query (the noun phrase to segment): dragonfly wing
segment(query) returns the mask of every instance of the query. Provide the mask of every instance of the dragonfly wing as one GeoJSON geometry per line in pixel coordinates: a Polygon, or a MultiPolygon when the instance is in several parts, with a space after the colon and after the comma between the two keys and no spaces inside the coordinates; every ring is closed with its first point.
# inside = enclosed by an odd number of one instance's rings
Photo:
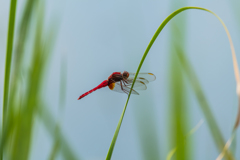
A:
{"type": "MultiPolygon", "coordinates": [[[[135,83],[138,82],[145,83],[143,84],[147,84],[150,82],[148,80],[140,77],[136,77],[138,78],[136,79],[135,83]]],[[[130,77],[126,80],[128,84],[132,84],[134,77],[130,77]]]]}
{"type": "MultiPolygon", "coordinates": [[[[129,94],[131,85],[129,88],[128,86],[123,84],[122,83],[122,86],[120,82],[115,82],[117,83],[110,84],[112,85],[111,88],[109,86],[110,89],[117,92],[129,94]]],[[[140,94],[133,89],[131,93],[134,94],[138,95],[140,94]]]]}
{"type": "MultiPolygon", "coordinates": [[[[156,77],[154,74],[150,73],[139,73],[137,79],[142,80],[147,80],[149,82],[153,81],[157,78],[156,77]]],[[[132,78],[133,77],[134,79],[135,73],[129,73],[129,78],[132,78]]]]}
{"type": "MultiPolygon", "coordinates": [[[[142,81],[138,80],[136,80],[134,84],[134,85],[133,89],[140,90],[146,90],[147,88],[146,84],[142,81]]],[[[131,88],[132,83],[129,83],[129,80],[127,85],[126,83],[126,85],[127,87],[131,88]]]]}

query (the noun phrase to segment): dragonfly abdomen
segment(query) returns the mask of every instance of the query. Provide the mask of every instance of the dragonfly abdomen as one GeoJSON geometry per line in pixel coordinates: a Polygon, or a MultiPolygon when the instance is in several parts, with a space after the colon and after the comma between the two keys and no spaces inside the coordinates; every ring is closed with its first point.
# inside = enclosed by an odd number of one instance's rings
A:
{"type": "Polygon", "coordinates": [[[108,86],[108,80],[104,80],[101,84],[89,91],[81,95],[78,99],[79,100],[84,97],[96,90],[104,87],[108,86]]]}

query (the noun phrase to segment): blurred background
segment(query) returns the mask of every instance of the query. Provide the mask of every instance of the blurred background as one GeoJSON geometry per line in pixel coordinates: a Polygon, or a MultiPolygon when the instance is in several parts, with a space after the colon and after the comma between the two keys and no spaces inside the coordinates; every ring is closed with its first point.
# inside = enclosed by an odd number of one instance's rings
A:
{"type": "MultiPolygon", "coordinates": [[[[240,14],[239,9],[240,1],[219,1],[215,0],[201,1],[194,0],[148,1],[101,1],[53,0],[44,1],[34,0],[18,0],[17,5],[10,87],[9,102],[5,138],[1,148],[5,159],[29,159],[33,160],[52,159],[72,159],[95,160],[105,159],[128,95],[111,91],[107,87],[96,91],[78,101],[80,95],[97,86],[113,72],[121,71],[135,72],[147,46],[158,27],[167,16],[180,7],[189,6],[204,7],[216,13],[225,23],[229,30],[232,37],[238,60],[239,56],[240,14]]],[[[166,25],[152,47],[144,63],[140,72],[150,72],[156,75],[156,80],[148,84],[146,91],[139,92],[139,96],[131,96],[113,153],[112,159],[117,160],[127,159],[135,160],[166,159],[170,151],[181,143],[172,159],[216,159],[220,152],[214,140],[214,134],[210,131],[208,123],[192,88],[189,80],[182,70],[177,54],[184,53],[190,63],[197,77],[225,142],[230,138],[237,114],[237,105],[236,86],[229,43],[224,29],[218,19],[208,12],[197,10],[187,10],[176,17],[166,25]],[[192,134],[186,137],[191,130],[201,121],[205,122],[192,134]]],[[[0,104],[3,104],[4,74],[10,1],[0,1],[0,104]]],[[[237,135],[235,150],[239,150],[240,139],[237,135]]],[[[240,152],[233,152],[234,157],[240,160],[240,152]]]]}

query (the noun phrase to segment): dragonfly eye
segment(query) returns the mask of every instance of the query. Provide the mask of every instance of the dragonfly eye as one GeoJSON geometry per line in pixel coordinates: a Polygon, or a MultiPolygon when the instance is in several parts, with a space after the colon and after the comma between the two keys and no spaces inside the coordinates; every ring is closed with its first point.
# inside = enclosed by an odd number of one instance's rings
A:
{"type": "Polygon", "coordinates": [[[124,71],[123,74],[123,78],[126,79],[129,77],[129,73],[126,71],[124,71]]]}

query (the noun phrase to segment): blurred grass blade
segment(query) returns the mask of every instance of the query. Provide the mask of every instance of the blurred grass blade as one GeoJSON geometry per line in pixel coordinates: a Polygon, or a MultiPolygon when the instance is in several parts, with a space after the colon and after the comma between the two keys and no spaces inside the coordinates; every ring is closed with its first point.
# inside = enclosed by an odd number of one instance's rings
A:
{"type": "Polygon", "coordinates": [[[54,139],[54,141],[59,141],[59,142],[61,145],[60,150],[61,148],[61,152],[63,155],[64,159],[69,160],[80,160],[80,158],[75,155],[75,154],[66,140],[66,139],[63,135],[59,127],[59,131],[57,133],[55,128],[57,125],[57,124],[53,117],[47,109],[49,107],[45,107],[46,105],[41,101],[39,101],[38,106],[38,112],[37,113],[39,117],[42,121],[47,130],[54,139]]]}
{"type": "Polygon", "coordinates": [[[7,46],[6,54],[5,69],[4,84],[3,105],[2,122],[4,126],[4,122],[7,110],[8,102],[9,92],[10,76],[11,66],[12,54],[14,38],[15,19],[16,9],[17,4],[17,0],[11,0],[10,8],[9,19],[8,29],[7,46]]]}
{"type": "MultiPolygon", "coordinates": [[[[12,0],[10,7],[8,38],[6,56],[6,62],[4,86],[3,105],[3,127],[1,130],[1,144],[0,142],[1,160],[3,151],[4,151],[4,159],[11,159],[24,160],[29,159],[29,154],[30,156],[33,134],[33,130],[35,125],[36,115],[42,114],[38,108],[43,101],[41,96],[44,74],[51,55],[51,50],[53,45],[57,27],[52,25],[50,29],[45,34],[44,29],[44,18],[45,6],[44,1],[33,0],[27,0],[23,15],[21,20],[16,43],[16,48],[13,56],[14,62],[12,65],[12,71],[10,75],[14,36],[14,25],[17,0],[12,0]],[[11,75],[11,83],[10,81],[10,77],[11,75]]],[[[60,126],[53,122],[54,124],[55,132],[52,132],[51,134],[57,145],[60,149],[65,159],[78,159],[69,148],[69,146],[62,134],[60,126]]],[[[51,118],[45,117],[49,115],[46,112],[44,118],[44,125],[48,128],[51,123],[48,120],[54,121],[51,118]]],[[[63,101],[60,100],[60,105],[63,106],[63,101]]],[[[53,151],[57,154],[58,148],[53,151]]],[[[61,98],[66,96],[62,95],[61,98]]],[[[64,92],[64,89],[60,89],[64,92]]]]}
{"type": "MultiPolygon", "coordinates": [[[[14,56],[13,76],[18,75],[16,76],[18,79],[20,69],[22,66],[22,65],[24,58],[24,53],[26,45],[27,44],[23,42],[26,42],[28,37],[30,33],[29,31],[30,29],[31,19],[34,15],[34,9],[36,9],[36,5],[38,1],[39,0],[28,0],[23,11],[23,14],[21,18],[18,32],[17,32],[18,34],[16,42],[16,50],[14,56]]],[[[13,86],[12,88],[14,88],[13,86]]]]}
{"type": "MultiPolygon", "coordinates": [[[[197,125],[186,135],[186,139],[187,138],[196,132],[200,127],[203,123],[204,121],[202,118],[197,125]]],[[[177,147],[175,147],[175,148],[171,150],[168,154],[166,159],[168,160],[172,160],[171,159],[175,153],[177,149],[177,147]]]]}
{"type": "Polygon", "coordinates": [[[233,130],[231,136],[226,143],[222,151],[219,156],[218,156],[216,160],[221,160],[229,149],[232,143],[234,144],[232,145],[234,145],[232,149],[233,153],[235,153],[236,145],[235,146],[236,140],[236,136],[237,128],[239,127],[240,115],[239,110],[240,112],[240,98],[238,94],[238,111],[234,127],[233,126],[233,130]]]}
{"type": "Polygon", "coordinates": [[[158,124],[155,118],[155,109],[153,105],[153,97],[150,96],[152,95],[147,95],[149,96],[145,96],[146,100],[143,100],[137,101],[134,113],[136,118],[137,133],[139,137],[139,141],[141,149],[141,153],[142,159],[148,160],[149,159],[153,160],[157,160],[161,159],[161,152],[159,138],[159,134],[157,129],[158,125],[158,124]]]}
{"type": "Polygon", "coordinates": [[[16,128],[15,140],[13,144],[13,153],[11,156],[12,159],[16,159],[23,160],[28,159],[30,151],[30,149],[32,138],[32,134],[34,123],[35,123],[34,118],[36,110],[37,99],[38,99],[40,92],[41,84],[43,77],[44,69],[46,65],[47,62],[46,57],[44,54],[44,49],[43,40],[42,35],[43,37],[43,29],[44,13],[43,15],[44,8],[42,4],[40,4],[38,10],[36,29],[34,45],[32,58],[31,61],[31,70],[28,71],[28,75],[27,80],[28,82],[26,91],[26,95],[24,95],[24,99],[23,106],[21,106],[21,110],[19,112],[20,118],[19,116],[18,124],[16,128]],[[19,145],[21,145],[20,149],[19,145]]]}
{"type": "Polygon", "coordinates": [[[196,132],[201,126],[204,122],[204,121],[202,118],[197,125],[188,133],[186,137],[190,136],[196,132]]]}
{"type": "MultiPolygon", "coordinates": [[[[173,146],[182,146],[180,147],[179,147],[176,153],[176,160],[185,160],[189,159],[187,154],[188,150],[188,145],[185,145],[184,137],[187,133],[187,120],[188,116],[187,113],[186,95],[187,97],[186,92],[184,89],[185,87],[183,73],[180,66],[178,59],[176,57],[175,52],[172,52],[170,58],[171,62],[169,63],[171,64],[170,68],[170,86],[171,102],[169,109],[171,114],[169,118],[170,123],[169,124],[171,129],[170,134],[171,137],[170,142],[171,140],[173,146]]],[[[177,53],[180,50],[176,50],[177,53]]],[[[173,46],[176,47],[176,44],[173,46]]]]}
{"type": "MultiPolygon", "coordinates": [[[[233,130],[231,136],[226,143],[222,151],[218,157],[217,160],[221,160],[229,149],[230,149],[230,147],[233,143],[233,147],[231,148],[234,155],[236,147],[236,135],[237,129],[239,126],[240,117],[240,113],[238,112],[237,114],[237,115],[234,127],[233,126],[233,130]]],[[[240,106],[240,100],[238,97],[238,110],[239,112],[240,108],[239,108],[240,106]]]]}
{"type": "Polygon", "coordinates": [[[61,145],[60,142],[60,137],[58,136],[60,133],[60,127],[58,123],[55,130],[56,133],[54,133],[56,137],[54,140],[54,144],[51,151],[49,158],[49,160],[53,160],[56,159],[58,151],[59,151],[61,145]]]}
{"type": "MultiPolygon", "coordinates": [[[[190,9],[194,9],[206,11],[214,15],[220,21],[224,28],[227,34],[229,41],[233,59],[234,71],[237,83],[238,85],[240,81],[238,67],[235,52],[231,38],[226,26],[225,25],[223,21],[213,12],[207,9],[199,7],[194,7],[188,6],[190,7],[184,7],[179,9],[175,11],[166,18],[159,27],[155,33],[145,51],[137,69],[129,94],[122,113],[115,132],[107,155],[106,160],[110,160],[112,155],[113,150],[118,136],[119,132],[123,119],[127,106],[129,100],[131,95],[132,89],[134,85],[139,72],[146,57],[153,44],[162,30],[169,21],[174,17],[180,13],[186,10],[190,9]]],[[[192,81],[191,82],[196,94],[198,99],[206,118],[207,118],[207,122],[211,131],[213,138],[216,135],[212,133],[216,133],[218,138],[214,138],[217,146],[220,151],[224,148],[224,141],[221,133],[214,119],[209,106],[204,95],[198,82],[198,79],[194,76],[194,79],[197,80],[197,84],[192,81]],[[209,113],[205,112],[209,110],[209,113]],[[214,129],[210,127],[212,127],[213,125],[214,129]]],[[[232,159],[232,155],[228,154],[227,153],[228,159],[232,159]]],[[[240,87],[237,87],[237,93],[239,93],[240,95],[240,87]]]]}
{"type": "MultiPolygon", "coordinates": [[[[238,104],[239,102],[238,106],[238,110],[236,119],[235,124],[233,130],[234,131],[239,127],[240,119],[240,95],[238,95],[238,102],[239,100],[238,104]]],[[[239,93],[238,92],[238,94],[239,94],[239,93]]]]}
{"type": "MultiPolygon", "coordinates": [[[[174,146],[180,146],[177,150],[174,158],[177,160],[187,160],[191,159],[190,156],[194,155],[190,154],[190,143],[185,143],[185,136],[189,129],[189,123],[191,122],[189,119],[189,107],[187,101],[188,93],[186,89],[186,79],[184,78],[184,74],[180,66],[181,66],[176,54],[180,52],[185,50],[186,32],[186,24],[187,20],[186,16],[187,12],[178,16],[171,22],[170,31],[170,42],[169,40],[170,54],[169,58],[170,60],[170,65],[169,70],[170,74],[169,81],[170,94],[168,111],[169,113],[168,119],[169,131],[169,140],[171,148],[174,146]],[[179,51],[178,48],[182,48],[179,51]]],[[[175,0],[171,0],[171,8],[176,9],[183,5],[187,3],[186,0],[181,1],[175,0]]]]}
{"type": "MultiPolygon", "coordinates": [[[[1,146],[3,146],[3,141],[5,141],[5,137],[3,133],[6,133],[5,128],[7,127],[5,127],[7,112],[8,103],[9,91],[10,78],[11,66],[12,56],[14,37],[15,19],[17,3],[17,0],[11,0],[10,8],[9,13],[9,20],[8,29],[7,46],[6,55],[5,66],[4,85],[3,102],[2,121],[2,127],[1,142],[1,146]]],[[[0,159],[3,159],[3,147],[1,147],[0,154],[0,159]]]]}
{"type": "MultiPolygon", "coordinates": [[[[193,68],[188,60],[184,54],[178,54],[180,60],[184,70],[185,70],[186,74],[189,79],[191,85],[195,94],[206,119],[206,121],[208,125],[215,143],[219,151],[223,151],[222,150],[224,147],[224,140],[220,130],[216,122],[212,112],[210,108],[210,106],[206,98],[199,81],[194,71],[193,72],[193,68]]],[[[226,155],[228,157],[226,158],[230,160],[234,159],[229,151],[226,155]]]]}
{"type": "Polygon", "coordinates": [[[223,150],[217,158],[216,160],[222,160],[224,156],[228,150],[232,142],[235,137],[235,132],[234,132],[231,137],[227,142],[224,147],[223,150]]]}
{"type": "Polygon", "coordinates": [[[13,122],[16,120],[15,110],[19,107],[15,107],[20,105],[22,103],[16,100],[19,93],[19,91],[23,89],[22,84],[23,83],[19,83],[20,78],[20,74],[22,70],[22,62],[24,58],[24,48],[26,44],[25,42],[29,34],[28,29],[29,31],[31,16],[34,14],[32,14],[34,7],[34,5],[36,1],[28,0],[26,7],[25,5],[24,13],[20,21],[20,27],[18,32],[16,33],[18,34],[16,42],[16,47],[15,51],[13,55],[13,66],[11,77],[11,83],[10,88],[9,101],[8,108],[7,121],[4,129],[2,141],[1,146],[1,148],[4,148],[5,142],[9,142],[8,141],[13,132],[14,128],[14,127],[18,124],[13,122]]]}
{"type": "Polygon", "coordinates": [[[170,151],[167,156],[166,160],[171,160],[171,159],[175,153],[177,149],[177,147],[176,147],[170,151]]]}
{"type": "MultiPolygon", "coordinates": [[[[238,7],[240,3],[238,2],[240,1],[234,1],[232,0],[231,3],[232,4],[232,8],[235,14],[233,14],[237,17],[235,19],[237,20],[238,24],[239,25],[240,25],[240,21],[239,18],[240,12],[238,7]]],[[[238,111],[236,121],[234,127],[233,132],[235,132],[235,130],[239,127],[240,119],[240,96],[238,93],[238,111]]],[[[234,138],[235,143],[236,142],[236,138],[234,138]]],[[[237,90],[239,90],[238,88],[237,90]]],[[[232,133],[234,134],[236,133],[232,133]]],[[[235,151],[235,148],[234,149],[235,151]]]]}

